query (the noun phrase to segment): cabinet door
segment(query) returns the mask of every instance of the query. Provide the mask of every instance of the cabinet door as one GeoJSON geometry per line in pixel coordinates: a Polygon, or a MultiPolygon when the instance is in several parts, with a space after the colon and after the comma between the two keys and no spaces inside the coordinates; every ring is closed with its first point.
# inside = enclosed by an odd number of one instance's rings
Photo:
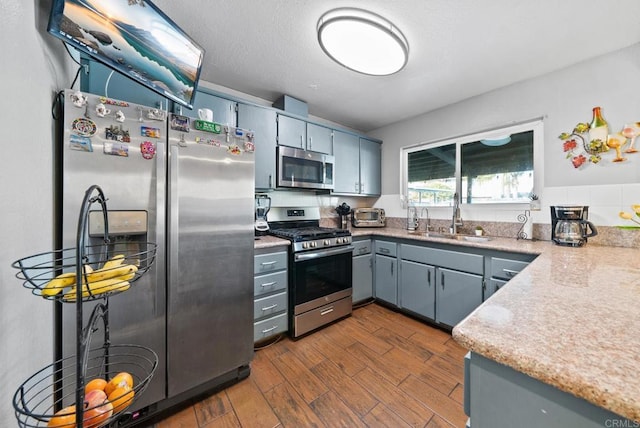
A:
{"type": "Polygon", "coordinates": [[[397,306],[397,259],[394,257],[383,256],[378,254],[375,257],[375,297],[386,302],[397,306]]]}
{"type": "Polygon", "coordinates": [[[307,150],[333,155],[333,129],[311,123],[307,123],[306,133],[307,131],[307,142],[306,146],[307,150]]]}
{"type": "Polygon", "coordinates": [[[435,267],[409,261],[401,260],[400,287],[400,307],[431,319],[435,319],[435,267]]]}
{"type": "Polygon", "coordinates": [[[360,161],[359,142],[358,136],[344,132],[335,130],[334,133],[334,139],[333,150],[335,159],[334,178],[334,193],[351,194],[358,194],[360,186],[359,180],[359,165],[360,161]]]}
{"type": "Polygon", "coordinates": [[[198,119],[199,119],[198,110],[205,108],[213,110],[213,121],[223,125],[236,126],[236,102],[200,91],[197,91],[193,105],[193,109],[190,110],[182,107],[182,114],[198,119]]]}
{"type": "Polygon", "coordinates": [[[255,153],[255,189],[275,189],[276,167],[277,114],[275,111],[270,109],[240,103],[238,106],[238,127],[250,130],[254,133],[255,153]]]}
{"type": "Polygon", "coordinates": [[[353,285],[352,302],[357,302],[373,297],[373,259],[371,253],[359,256],[353,256],[353,279],[352,283],[353,285]]]}
{"type": "Polygon", "coordinates": [[[82,58],[82,64],[88,67],[88,73],[81,73],[81,90],[90,93],[139,104],[154,108],[167,109],[170,102],[168,99],[125,76],[100,63],[90,59],[82,58]]]}
{"type": "Polygon", "coordinates": [[[482,276],[450,270],[443,268],[437,268],[436,273],[436,322],[453,327],[458,323],[482,303],[482,284],[483,280],[482,276]]]}
{"type": "Polygon", "coordinates": [[[362,138],[360,138],[360,194],[367,195],[381,195],[381,144],[373,141],[362,138]]]}
{"type": "Polygon", "coordinates": [[[490,297],[507,283],[507,281],[499,279],[492,278],[489,280],[489,284],[484,294],[484,300],[486,300],[490,297]]]}
{"type": "Polygon", "coordinates": [[[281,145],[293,147],[301,149],[305,149],[306,135],[306,122],[302,120],[294,118],[288,116],[278,115],[278,124],[277,128],[278,132],[278,144],[281,145]]]}

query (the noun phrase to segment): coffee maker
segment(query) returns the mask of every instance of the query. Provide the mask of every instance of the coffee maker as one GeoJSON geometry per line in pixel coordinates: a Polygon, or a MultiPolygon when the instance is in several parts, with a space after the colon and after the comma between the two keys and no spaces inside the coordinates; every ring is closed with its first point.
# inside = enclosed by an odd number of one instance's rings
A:
{"type": "Polygon", "coordinates": [[[551,230],[553,242],[559,245],[572,246],[576,247],[584,245],[589,237],[597,236],[597,231],[593,223],[587,221],[588,213],[588,206],[551,206],[552,229],[551,230]]]}
{"type": "Polygon", "coordinates": [[[255,194],[255,236],[262,236],[267,234],[269,230],[269,226],[267,220],[267,215],[270,209],[271,205],[271,199],[268,195],[264,194],[255,194]]]}

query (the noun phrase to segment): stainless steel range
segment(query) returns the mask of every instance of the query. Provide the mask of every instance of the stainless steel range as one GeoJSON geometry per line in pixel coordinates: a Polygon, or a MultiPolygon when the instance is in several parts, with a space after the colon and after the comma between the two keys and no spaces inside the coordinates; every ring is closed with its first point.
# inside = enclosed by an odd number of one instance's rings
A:
{"type": "Polygon", "coordinates": [[[351,314],[352,310],[352,237],[348,230],[319,226],[320,212],[318,207],[291,208],[275,207],[270,211],[269,234],[292,241],[289,256],[289,332],[292,337],[296,338],[319,328],[331,322],[351,314]]]}

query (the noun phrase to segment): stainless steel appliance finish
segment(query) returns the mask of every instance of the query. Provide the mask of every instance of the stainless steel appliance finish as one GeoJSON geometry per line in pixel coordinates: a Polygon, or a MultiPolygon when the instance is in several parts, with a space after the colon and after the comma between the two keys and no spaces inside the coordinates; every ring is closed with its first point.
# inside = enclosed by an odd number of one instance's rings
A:
{"type": "MultiPolygon", "coordinates": [[[[65,103],[64,134],[60,147],[61,189],[58,222],[61,228],[60,247],[74,247],[78,213],[86,188],[93,184],[100,185],[108,199],[110,238],[134,246],[136,241],[157,243],[156,260],[150,271],[125,292],[110,298],[110,337],[112,343],[139,344],[153,349],[159,355],[159,365],[149,386],[130,410],[168,407],[205,390],[214,388],[225,379],[248,375],[248,365],[253,355],[252,322],[253,318],[254,162],[253,151],[236,153],[224,145],[236,142],[241,149],[247,132],[230,128],[217,136],[192,129],[188,133],[170,129],[166,118],[147,120],[147,114],[152,108],[132,104],[109,107],[122,111],[126,120],[118,124],[112,114],[103,118],[96,116],[93,110],[100,101],[98,96],[88,94],[88,107],[79,109],[71,103],[65,103]],[[78,139],[71,123],[90,114],[96,132],[86,139],[78,139]],[[126,133],[129,143],[105,138],[106,127],[111,127],[122,136],[126,133]],[[222,145],[196,143],[211,140],[212,136],[220,140],[222,145]],[[148,147],[145,143],[150,141],[155,151],[150,157],[148,147]],[[86,149],[89,138],[91,151],[86,149]]],[[[58,357],[75,354],[75,310],[68,305],[58,305],[60,325],[57,331],[58,357]]],[[[101,230],[97,223],[92,229],[101,230]]]]}
{"type": "Polygon", "coordinates": [[[287,220],[270,223],[270,234],[291,240],[289,271],[289,332],[292,337],[296,338],[319,328],[331,322],[351,314],[352,274],[352,256],[351,235],[349,230],[319,227],[319,210],[315,208],[276,208],[275,218],[287,220]]]}
{"type": "Polygon", "coordinates": [[[334,188],[334,172],[335,158],[330,155],[283,146],[277,146],[277,186],[282,187],[311,189],[330,190],[334,188]]]}
{"type": "Polygon", "coordinates": [[[380,208],[354,208],[352,214],[352,225],[355,227],[386,227],[386,218],[384,209],[380,208]]]}
{"type": "Polygon", "coordinates": [[[551,206],[552,230],[552,241],[558,245],[573,246],[582,246],[587,242],[587,238],[596,236],[598,232],[594,224],[588,221],[588,206],[551,206]]]}

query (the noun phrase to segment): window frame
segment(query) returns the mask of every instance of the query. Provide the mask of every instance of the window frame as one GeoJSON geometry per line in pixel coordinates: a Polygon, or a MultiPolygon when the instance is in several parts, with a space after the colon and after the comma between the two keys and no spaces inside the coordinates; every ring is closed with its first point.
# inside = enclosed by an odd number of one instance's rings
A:
{"type": "MultiPolygon", "coordinates": [[[[455,191],[458,196],[458,202],[470,206],[505,206],[527,203],[530,201],[503,201],[467,203],[461,194],[462,186],[462,178],[461,174],[462,166],[461,151],[462,145],[479,141],[483,139],[491,139],[510,134],[533,131],[533,164],[534,184],[532,192],[539,193],[542,188],[543,165],[544,128],[542,117],[501,127],[458,136],[424,142],[408,146],[401,147],[400,162],[400,198],[404,209],[408,204],[408,155],[414,152],[455,144],[456,148],[455,167],[455,191]]],[[[423,204],[417,206],[436,207],[440,205],[423,204]]]]}

